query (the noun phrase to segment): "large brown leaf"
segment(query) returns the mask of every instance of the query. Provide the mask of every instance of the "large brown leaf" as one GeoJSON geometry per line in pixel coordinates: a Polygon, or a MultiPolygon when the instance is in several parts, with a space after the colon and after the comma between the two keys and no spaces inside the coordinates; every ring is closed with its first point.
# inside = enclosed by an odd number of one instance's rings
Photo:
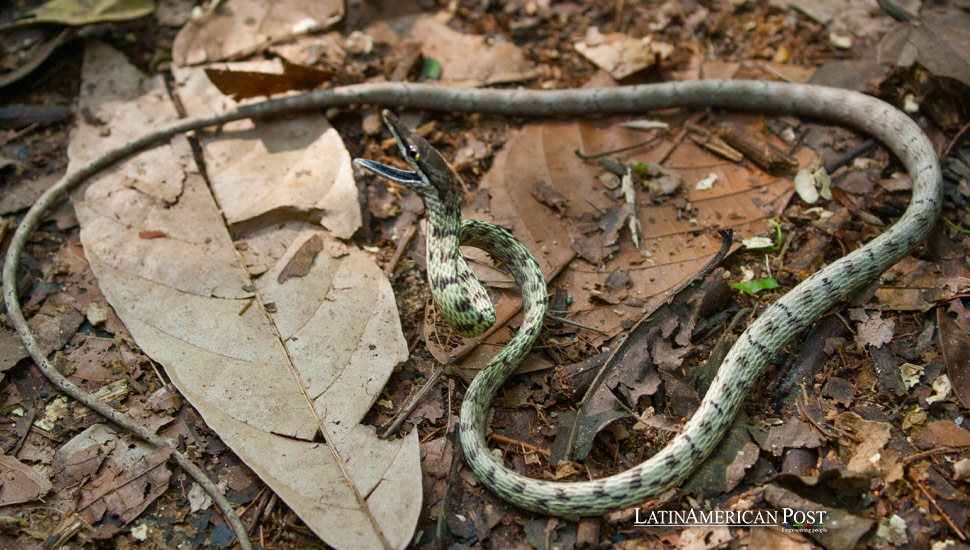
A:
{"type": "MultiPolygon", "coordinates": [[[[241,177],[284,159],[291,171],[317,169],[300,151],[311,151],[329,165],[321,173],[339,179],[350,158],[323,118],[315,119],[229,127],[205,139],[206,157],[213,161],[210,173],[219,205],[193,165],[188,143],[183,136],[134,158],[96,179],[76,204],[85,251],[105,295],[144,352],[165,366],[174,384],[199,411],[212,429],[326,542],[338,548],[404,547],[411,538],[420,508],[421,486],[416,431],[397,441],[380,441],[372,428],[359,424],[397,363],[408,357],[391,289],[370,255],[340,243],[327,231],[307,221],[302,205],[317,205],[331,188],[315,184],[300,188],[287,176],[263,183],[241,177]],[[296,255],[305,267],[279,276],[296,255]],[[293,124],[299,148],[286,140],[288,122],[293,124]],[[232,239],[220,209],[236,223],[232,239]],[[267,212],[296,213],[265,221],[267,212]],[[308,262],[308,250],[317,254],[308,262]]],[[[164,125],[177,117],[161,79],[145,79],[114,50],[95,44],[86,51],[80,109],[91,115],[79,121],[70,143],[71,169],[149,127],[164,125]]],[[[343,207],[358,209],[355,195],[343,207]]]]}
{"type": "Polygon", "coordinates": [[[326,28],[343,18],[344,5],[338,0],[234,0],[220,3],[216,9],[191,20],[179,31],[172,48],[172,56],[176,65],[183,66],[214,62],[232,58],[239,59],[256,52],[271,44],[326,28]]]}
{"type": "MultiPolygon", "coordinates": [[[[586,337],[597,345],[622,332],[624,322],[631,323],[650,308],[649,302],[693,275],[716,253],[721,243],[714,227],[731,227],[743,238],[767,229],[765,221],[784,207],[792,193],[791,183],[717,158],[690,142],[667,139],[617,156],[626,163],[665,164],[682,174],[690,217],[670,199],[661,204],[653,204],[647,191],[638,186],[636,216],[640,221],[644,236],[639,249],[634,246],[624,223],[613,246],[603,246],[605,235],[599,228],[585,236],[582,220],[596,217],[598,225],[623,203],[609,196],[599,178],[605,172],[593,160],[581,160],[573,151],[592,153],[614,150],[646,141],[651,135],[623,128],[620,123],[627,119],[614,118],[599,121],[535,122],[511,133],[480,185],[489,195],[486,209],[465,208],[466,217],[492,221],[509,229],[534,252],[553,291],[556,286],[566,289],[573,299],[566,312],[556,313],[595,331],[587,331],[586,337]],[[594,295],[607,288],[607,278],[616,270],[621,270],[630,280],[617,294],[617,304],[605,303],[594,295]],[[579,241],[607,250],[598,266],[574,256],[579,241]],[[536,198],[536,186],[551,190],[563,199],[556,209],[536,198]],[[709,190],[695,190],[695,184],[713,172],[719,181],[709,190]]],[[[450,336],[429,339],[429,348],[441,362],[466,357],[458,366],[470,375],[501,350],[513,333],[507,329],[498,329],[486,336],[483,346],[471,352],[475,343],[450,336]]],[[[516,289],[507,290],[508,284],[479,251],[465,250],[480,278],[494,290],[498,328],[521,308],[516,289]]],[[[686,112],[676,110],[655,118],[679,127],[686,112]]],[[[522,371],[550,365],[531,358],[522,371]]],[[[757,120],[743,115],[732,115],[736,121],[757,120]]],[[[800,153],[804,164],[812,152],[800,153]]]]}

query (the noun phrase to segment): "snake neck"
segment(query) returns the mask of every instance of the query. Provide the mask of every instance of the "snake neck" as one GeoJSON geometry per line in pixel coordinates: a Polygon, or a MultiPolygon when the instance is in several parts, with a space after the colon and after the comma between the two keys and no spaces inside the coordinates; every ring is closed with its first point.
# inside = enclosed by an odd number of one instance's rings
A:
{"type": "Polygon", "coordinates": [[[426,237],[426,268],[433,298],[446,322],[458,333],[470,337],[480,335],[493,325],[496,317],[491,299],[478,278],[467,262],[459,249],[461,221],[457,196],[452,196],[443,202],[425,198],[427,224],[426,237]]]}

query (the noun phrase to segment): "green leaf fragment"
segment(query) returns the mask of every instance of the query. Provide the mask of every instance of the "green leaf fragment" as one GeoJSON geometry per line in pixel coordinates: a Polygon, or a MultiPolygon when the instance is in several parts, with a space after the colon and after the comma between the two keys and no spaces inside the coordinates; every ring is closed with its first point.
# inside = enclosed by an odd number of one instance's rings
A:
{"type": "Polygon", "coordinates": [[[754,295],[763,290],[768,290],[778,288],[779,286],[776,280],[772,278],[764,278],[738,283],[728,283],[731,287],[751,295],[754,295]]]}
{"type": "Polygon", "coordinates": [[[131,20],[151,14],[155,9],[155,0],[50,0],[28,13],[24,18],[32,23],[52,23],[73,26],[79,26],[103,22],[131,20]]]}
{"type": "Polygon", "coordinates": [[[782,229],[779,223],[773,220],[768,219],[768,222],[774,226],[776,230],[776,244],[768,249],[774,251],[780,250],[783,243],[783,234],[782,229]]]}
{"type": "Polygon", "coordinates": [[[437,80],[441,78],[442,69],[440,63],[436,59],[425,57],[424,63],[422,71],[423,75],[431,79],[437,80]]]}

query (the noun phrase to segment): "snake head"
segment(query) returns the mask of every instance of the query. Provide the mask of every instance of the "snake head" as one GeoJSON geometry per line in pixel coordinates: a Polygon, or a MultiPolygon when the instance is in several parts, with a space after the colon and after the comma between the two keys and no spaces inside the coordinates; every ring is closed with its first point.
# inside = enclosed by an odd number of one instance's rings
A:
{"type": "Polygon", "coordinates": [[[404,160],[411,170],[404,170],[366,159],[354,159],[358,165],[378,175],[401,184],[415,191],[426,201],[443,202],[453,193],[453,172],[439,152],[423,138],[413,133],[389,110],[384,110],[382,114],[384,121],[397,143],[404,160]]]}

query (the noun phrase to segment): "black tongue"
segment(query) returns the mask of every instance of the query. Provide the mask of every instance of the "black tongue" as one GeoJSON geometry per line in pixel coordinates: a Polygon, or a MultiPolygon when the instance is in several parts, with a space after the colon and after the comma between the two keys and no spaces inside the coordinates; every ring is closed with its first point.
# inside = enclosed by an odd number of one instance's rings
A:
{"type": "Polygon", "coordinates": [[[405,185],[421,183],[421,180],[416,171],[403,170],[367,159],[355,159],[354,162],[359,166],[372,172],[377,175],[405,185]]]}

